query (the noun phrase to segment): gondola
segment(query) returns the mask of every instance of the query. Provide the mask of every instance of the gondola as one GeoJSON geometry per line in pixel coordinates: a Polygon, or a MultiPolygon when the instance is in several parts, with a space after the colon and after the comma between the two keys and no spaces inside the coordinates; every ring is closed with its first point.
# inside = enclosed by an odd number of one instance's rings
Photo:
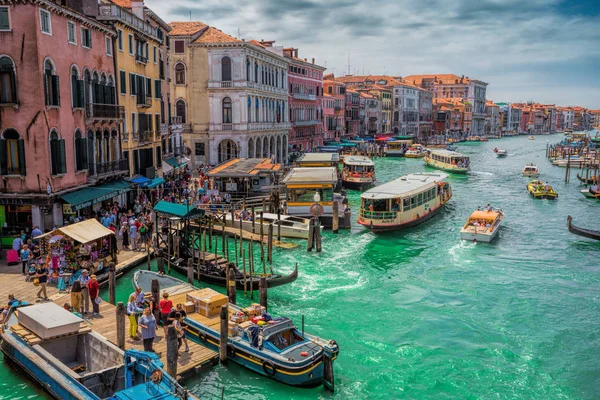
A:
{"type": "Polygon", "coordinates": [[[597,240],[600,240],[600,231],[580,228],[572,224],[572,217],[569,215],[567,218],[567,222],[569,231],[574,234],[584,237],[597,240]]]}
{"type": "Polygon", "coordinates": [[[585,178],[580,176],[578,172],[577,174],[577,178],[583,183],[588,184],[592,184],[596,181],[596,177],[592,176],[593,177],[585,178]]]}
{"type": "MultiPolygon", "coordinates": [[[[219,286],[226,287],[225,266],[216,266],[211,262],[207,262],[200,266],[200,281],[219,286]]],[[[268,288],[272,288],[293,282],[298,278],[298,266],[296,265],[294,271],[290,274],[285,276],[278,274],[266,275],[267,285],[268,288]]],[[[234,269],[236,278],[236,288],[239,290],[244,290],[244,274],[233,263],[229,263],[229,267],[234,269]]],[[[259,282],[260,276],[254,275],[251,282],[249,274],[246,274],[246,290],[259,290],[259,282]]],[[[171,262],[171,266],[179,272],[183,274],[187,274],[187,261],[180,259],[173,262],[171,262]]],[[[195,268],[195,277],[198,273],[197,268],[195,268]]]]}

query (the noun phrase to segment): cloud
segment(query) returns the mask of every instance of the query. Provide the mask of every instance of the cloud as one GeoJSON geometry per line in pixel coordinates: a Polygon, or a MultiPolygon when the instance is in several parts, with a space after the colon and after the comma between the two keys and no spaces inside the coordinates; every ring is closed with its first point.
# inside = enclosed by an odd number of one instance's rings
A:
{"type": "Polygon", "coordinates": [[[421,0],[417,2],[410,0],[330,0],[233,0],[225,3],[219,0],[165,2],[157,0],[148,0],[146,4],[166,20],[188,20],[191,10],[193,20],[200,20],[233,35],[248,39],[275,39],[279,45],[299,47],[301,57],[314,58],[338,75],[346,73],[350,54],[350,71],[405,75],[423,73],[457,73],[489,82],[488,97],[500,101],[530,99],[559,104],[566,98],[573,102],[580,95],[579,103],[589,107],[600,108],[600,78],[596,72],[600,53],[600,2],[587,0],[421,0]],[[588,86],[597,90],[582,90],[581,78],[588,86]],[[583,63],[590,68],[577,68],[583,63]]]}

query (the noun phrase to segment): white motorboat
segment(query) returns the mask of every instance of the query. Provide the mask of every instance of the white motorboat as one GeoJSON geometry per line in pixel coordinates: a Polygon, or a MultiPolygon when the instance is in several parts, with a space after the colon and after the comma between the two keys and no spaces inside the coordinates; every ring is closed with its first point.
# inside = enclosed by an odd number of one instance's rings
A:
{"type": "Polygon", "coordinates": [[[497,148],[496,149],[495,147],[494,152],[497,158],[500,158],[507,157],[508,154],[506,150],[497,148]]]}
{"type": "Polygon", "coordinates": [[[537,166],[533,164],[527,164],[522,171],[522,175],[528,177],[536,177],[539,175],[539,171],[537,166]]]}
{"type": "MultiPolygon", "coordinates": [[[[287,215],[281,215],[279,220],[277,214],[271,213],[263,213],[262,220],[260,214],[256,212],[254,224],[254,233],[260,233],[260,224],[263,224],[263,233],[267,234],[268,226],[272,224],[274,235],[278,234],[280,228],[281,237],[308,239],[310,219],[287,215]]],[[[244,219],[242,210],[234,212],[234,219],[233,224],[231,213],[226,213],[226,226],[240,227],[240,220],[244,231],[253,232],[253,223],[248,210],[248,218],[244,219]]]]}
{"type": "Polygon", "coordinates": [[[460,231],[461,239],[488,243],[492,241],[497,235],[504,218],[504,214],[501,210],[491,209],[483,211],[479,210],[472,213],[468,220],[460,231]]]}

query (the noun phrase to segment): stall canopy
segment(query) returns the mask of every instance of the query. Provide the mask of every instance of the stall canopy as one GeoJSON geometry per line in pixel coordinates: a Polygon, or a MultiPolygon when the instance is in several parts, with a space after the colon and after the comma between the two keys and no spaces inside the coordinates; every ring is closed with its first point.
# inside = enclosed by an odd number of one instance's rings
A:
{"type": "Polygon", "coordinates": [[[140,187],[143,187],[148,186],[148,185],[152,180],[146,177],[140,176],[130,180],[131,183],[135,183],[136,184],[140,187]]]}
{"type": "Polygon", "coordinates": [[[90,219],[81,222],[59,228],[51,232],[46,233],[35,238],[41,238],[47,236],[54,236],[60,234],[67,236],[80,243],[88,243],[113,234],[115,233],[94,219],[90,219]]]}
{"type": "Polygon", "coordinates": [[[60,196],[62,200],[71,205],[72,211],[77,211],[109,199],[127,192],[131,189],[131,183],[124,180],[115,180],[117,181],[110,182],[100,185],[82,189],[60,196]]]}
{"type": "Polygon", "coordinates": [[[152,179],[152,181],[146,186],[149,188],[153,188],[160,185],[165,183],[165,181],[163,178],[159,177],[152,179]]]}
{"type": "Polygon", "coordinates": [[[171,157],[164,160],[164,161],[172,167],[175,168],[183,167],[184,166],[190,162],[190,159],[189,159],[185,157],[171,157]]]}
{"type": "Polygon", "coordinates": [[[184,219],[189,219],[196,218],[204,216],[204,210],[191,206],[181,204],[173,203],[162,200],[155,205],[153,209],[155,213],[173,217],[176,217],[184,219]]]}

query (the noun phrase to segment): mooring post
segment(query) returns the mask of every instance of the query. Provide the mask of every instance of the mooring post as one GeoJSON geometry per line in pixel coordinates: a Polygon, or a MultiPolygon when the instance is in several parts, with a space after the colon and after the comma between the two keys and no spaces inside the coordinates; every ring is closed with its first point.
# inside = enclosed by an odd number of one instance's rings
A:
{"type": "Polygon", "coordinates": [[[188,283],[193,285],[194,281],[194,275],[193,262],[193,258],[189,258],[187,264],[187,279],[188,283]]]}
{"type": "Polygon", "coordinates": [[[229,323],[228,305],[221,305],[220,318],[220,337],[219,352],[220,360],[221,364],[227,364],[227,355],[228,333],[228,321],[229,323]]]}
{"type": "Polygon", "coordinates": [[[315,242],[316,252],[320,252],[322,251],[321,240],[321,227],[320,222],[316,222],[314,226],[314,234],[315,242]]]}
{"type": "Polygon", "coordinates": [[[226,238],[225,237],[225,233],[226,215],[224,211],[223,215],[223,219],[222,230],[221,235],[222,233],[222,249],[223,257],[226,258],[227,258],[226,254],[225,245],[226,238]]]}
{"type": "Polygon", "coordinates": [[[277,231],[277,240],[280,241],[281,241],[281,209],[279,206],[277,209],[277,218],[278,222],[277,231]]]}
{"type": "Polygon", "coordinates": [[[244,289],[244,294],[246,297],[247,291],[247,282],[246,263],[246,254],[245,250],[242,249],[242,255],[243,271],[244,289]]]}
{"type": "Polygon", "coordinates": [[[315,222],[313,217],[309,221],[308,237],[307,246],[307,251],[311,252],[314,247],[314,228],[315,222]]]}
{"type": "Polygon", "coordinates": [[[332,232],[334,233],[338,233],[339,227],[339,203],[336,201],[334,201],[332,207],[333,207],[332,226],[332,232]]]}
{"type": "Polygon", "coordinates": [[[250,296],[252,300],[254,298],[253,295],[254,289],[253,291],[254,286],[253,285],[254,265],[254,257],[253,246],[253,242],[252,237],[249,243],[249,259],[250,279],[250,296]]]}
{"type": "Polygon", "coordinates": [[[252,221],[252,232],[254,235],[255,231],[255,218],[256,220],[255,207],[253,206],[251,207],[252,221]]]}
{"type": "Polygon", "coordinates": [[[176,380],[177,374],[178,346],[177,332],[174,326],[170,325],[167,330],[166,346],[167,356],[166,354],[167,368],[167,373],[176,380]]]}
{"type": "Polygon", "coordinates": [[[229,280],[228,278],[228,283],[227,294],[229,298],[229,302],[233,304],[236,304],[236,290],[237,292],[236,283],[236,279],[235,272],[234,268],[229,268],[228,274],[229,280]]]}
{"type": "Polygon", "coordinates": [[[272,263],[272,259],[273,241],[273,225],[269,223],[268,229],[268,233],[267,252],[267,259],[269,263],[272,263]]]}
{"type": "Polygon", "coordinates": [[[164,259],[162,250],[158,250],[157,257],[157,268],[158,272],[163,274],[165,273],[164,264],[164,259]]]}
{"type": "Polygon", "coordinates": [[[151,240],[149,240],[146,245],[147,251],[147,270],[149,271],[151,270],[150,259],[151,261],[150,250],[150,246],[151,240]]]}
{"type": "MultiPolygon", "coordinates": [[[[260,232],[261,252],[261,261],[264,261],[264,249],[263,245],[264,235],[263,215],[263,211],[261,211],[260,214],[260,232]]],[[[264,200],[263,198],[263,202],[264,204],[264,200]]]]}
{"type": "Polygon", "coordinates": [[[109,303],[116,305],[116,271],[114,263],[111,262],[109,265],[108,272],[108,279],[109,303]]]}
{"type": "Polygon", "coordinates": [[[117,341],[117,345],[120,349],[125,350],[125,308],[123,302],[118,302],[116,309],[116,325],[117,341]]]}
{"type": "Polygon", "coordinates": [[[156,321],[160,321],[160,312],[158,306],[160,299],[160,284],[158,279],[152,279],[151,284],[151,295],[153,311],[156,321]]]}
{"type": "Polygon", "coordinates": [[[267,292],[267,281],[265,276],[261,276],[259,283],[260,299],[260,305],[266,308],[264,309],[268,311],[267,300],[268,299],[267,292]]]}

